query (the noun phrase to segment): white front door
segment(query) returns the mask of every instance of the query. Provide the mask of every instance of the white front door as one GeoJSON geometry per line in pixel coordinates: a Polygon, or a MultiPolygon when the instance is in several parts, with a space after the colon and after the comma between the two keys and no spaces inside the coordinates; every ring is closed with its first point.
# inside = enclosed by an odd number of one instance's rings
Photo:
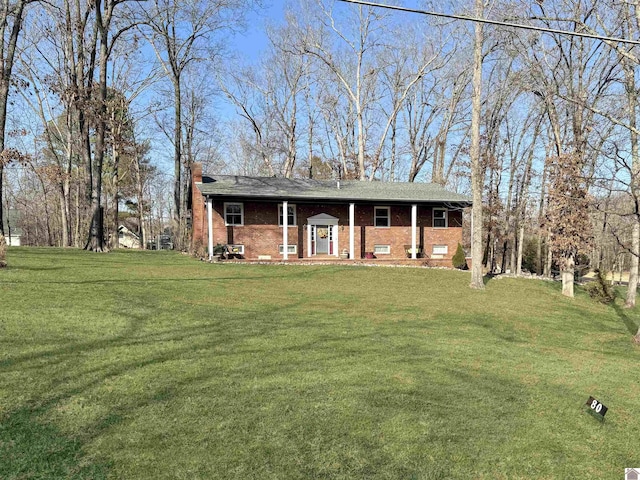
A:
{"type": "Polygon", "coordinates": [[[325,255],[329,254],[330,234],[330,230],[329,226],[325,225],[315,225],[316,233],[315,237],[316,239],[316,254],[325,255]]]}
{"type": "Polygon", "coordinates": [[[323,213],[307,218],[307,247],[310,256],[319,255],[333,255],[338,256],[338,224],[339,218],[323,213]]]}

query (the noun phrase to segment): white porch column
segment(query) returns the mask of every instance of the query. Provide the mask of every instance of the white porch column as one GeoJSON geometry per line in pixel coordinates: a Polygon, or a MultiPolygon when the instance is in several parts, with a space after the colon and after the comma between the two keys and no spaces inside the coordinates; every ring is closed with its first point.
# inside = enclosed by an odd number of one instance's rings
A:
{"type": "Polygon", "coordinates": [[[213,200],[211,197],[207,197],[206,201],[207,203],[207,216],[208,238],[208,248],[209,260],[212,260],[213,256],[213,200]]]}
{"type": "Polygon", "coordinates": [[[339,257],[338,246],[339,246],[338,237],[338,232],[339,228],[337,224],[329,227],[333,229],[333,236],[332,234],[334,256],[339,257]]]}
{"type": "Polygon", "coordinates": [[[354,233],[355,227],[355,204],[350,202],[349,207],[349,259],[354,259],[355,249],[354,245],[355,245],[355,237],[354,233]]]}
{"type": "Polygon", "coordinates": [[[307,225],[307,257],[312,257],[312,225],[308,224],[307,225]]]}
{"type": "Polygon", "coordinates": [[[283,260],[288,260],[288,201],[283,201],[282,207],[283,211],[283,260]]]}
{"type": "Polygon", "coordinates": [[[411,208],[411,245],[412,251],[411,258],[416,260],[417,256],[417,247],[416,243],[417,235],[417,205],[412,203],[411,208]]]}

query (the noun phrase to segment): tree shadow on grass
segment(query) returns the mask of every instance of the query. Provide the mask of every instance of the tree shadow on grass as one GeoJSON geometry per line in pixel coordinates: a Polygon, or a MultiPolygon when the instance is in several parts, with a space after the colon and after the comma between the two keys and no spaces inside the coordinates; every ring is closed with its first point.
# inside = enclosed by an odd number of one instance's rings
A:
{"type": "Polygon", "coordinates": [[[616,302],[612,302],[612,306],[617,315],[618,315],[625,325],[630,334],[635,336],[638,331],[638,325],[636,325],[635,321],[628,316],[622,306],[621,306],[616,302]]]}
{"type": "MultiPolygon", "coordinates": [[[[99,438],[115,426],[127,423],[136,417],[136,413],[154,404],[168,402],[182,391],[201,384],[206,385],[222,373],[214,368],[177,377],[153,388],[148,386],[143,392],[134,392],[109,406],[108,410],[86,424],[83,430],[70,437],[46,419],[64,403],[77,396],[88,398],[89,394],[109,381],[129,377],[142,369],[181,360],[193,355],[200,356],[193,351],[205,352],[218,358],[228,355],[245,356],[249,354],[244,341],[262,336],[276,328],[284,309],[279,306],[263,313],[267,318],[274,317],[273,322],[261,321],[262,328],[245,328],[251,317],[232,322],[225,318],[218,321],[205,321],[189,327],[182,326],[157,332],[144,332],[143,328],[148,320],[146,316],[134,316],[129,325],[117,336],[92,341],[63,344],[57,348],[7,358],[0,362],[0,374],[16,370],[24,372],[32,367],[47,368],[57,365],[63,366],[50,372],[50,380],[35,392],[35,396],[18,407],[0,414],[0,478],[41,478],[100,479],[109,477],[114,467],[108,461],[86,455],[85,446],[99,438]],[[167,341],[167,348],[159,351],[154,349],[142,358],[123,359],[115,356],[109,361],[79,369],[72,367],[75,360],[93,352],[157,344],[167,341]],[[218,348],[234,343],[237,348],[227,351],[218,348]]],[[[298,308],[300,304],[295,304],[289,308],[298,308]]],[[[265,353],[257,349],[255,355],[265,353]]]]}
{"type": "Polygon", "coordinates": [[[40,411],[27,408],[20,408],[3,417],[0,423],[0,478],[36,478],[51,479],[55,478],[78,479],[100,479],[107,478],[110,464],[83,460],[82,443],[77,440],[65,436],[53,425],[43,423],[37,419],[40,411]]]}

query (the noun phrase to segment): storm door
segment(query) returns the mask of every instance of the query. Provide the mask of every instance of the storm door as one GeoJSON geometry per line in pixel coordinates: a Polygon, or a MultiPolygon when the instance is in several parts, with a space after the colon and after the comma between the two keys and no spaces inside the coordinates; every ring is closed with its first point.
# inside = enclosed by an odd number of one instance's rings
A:
{"type": "Polygon", "coordinates": [[[325,225],[316,225],[316,254],[329,254],[330,236],[330,230],[329,226],[325,225]]]}

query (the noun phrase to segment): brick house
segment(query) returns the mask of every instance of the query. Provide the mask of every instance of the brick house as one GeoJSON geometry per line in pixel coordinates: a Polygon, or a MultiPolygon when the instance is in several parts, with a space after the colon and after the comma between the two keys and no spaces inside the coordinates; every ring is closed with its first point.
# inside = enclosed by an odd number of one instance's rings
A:
{"type": "Polygon", "coordinates": [[[271,260],[347,258],[352,259],[371,258],[394,260],[428,258],[431,264],[449,266],[458,244],[462,242],[462,209],[471,205],[469,197],[447,191],[435,184],[355,181],[335,181],[218,175],[203,175],[201,164],[195,164],[192,169],[192,246],[206,246],[210,259],[216,244],[228,244],[241,258],[271,260]]]}

